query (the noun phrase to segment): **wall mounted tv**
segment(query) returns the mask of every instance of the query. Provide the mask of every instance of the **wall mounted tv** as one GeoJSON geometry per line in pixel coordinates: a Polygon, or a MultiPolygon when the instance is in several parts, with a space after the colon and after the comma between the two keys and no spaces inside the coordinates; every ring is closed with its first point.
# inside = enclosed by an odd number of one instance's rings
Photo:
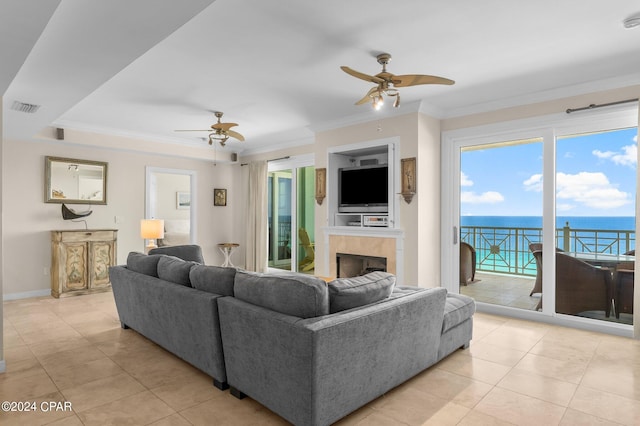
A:
{"type": "Polygon", "coordinates": [[[338,169],[338,211],[345,213],[365,213],[369,212],[388,213],[388,165],[375,165],[370,166],[344,168],[338,169]]]}

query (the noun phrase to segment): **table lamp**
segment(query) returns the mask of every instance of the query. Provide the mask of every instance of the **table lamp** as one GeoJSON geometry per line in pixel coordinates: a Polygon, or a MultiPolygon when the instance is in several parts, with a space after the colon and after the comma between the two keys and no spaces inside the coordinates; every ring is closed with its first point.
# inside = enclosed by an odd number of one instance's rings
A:
{"type": "Polygon", "coordinates": [[[145,249],[149,250],[157,247],[155,241],[156,239],[160,238],[164,238],[164,220],[158,219],[142,219],[141,221],[140,234],[141,238],[149,240],[148,244],[145,249]]]}

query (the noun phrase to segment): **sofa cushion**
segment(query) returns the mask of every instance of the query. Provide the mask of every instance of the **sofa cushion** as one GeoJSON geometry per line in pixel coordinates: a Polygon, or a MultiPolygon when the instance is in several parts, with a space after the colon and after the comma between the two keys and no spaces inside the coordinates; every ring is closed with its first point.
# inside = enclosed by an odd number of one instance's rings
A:
{"type": "Polygon", "coordinates": [[[445,305],[442,333],[444,333],[472,317],[475,312],[475,303],[473,299],[467,296],[451,293],[448,292],[445,305]]]}
{"type": "Polygon", "coordinates": [[[316,277],[302,274],[284,274],[280,275],[270,274],[261,274],[253,272],[238,270],[235,275],[234,292],[235,297],[246,302],[263,307],[285,314],[303,318],[309,318],[329,314],[329,299],[327,286],[324,281],[316,277]]]}
{"type": "Polygon", "coordinates": [[[158,262],[161,256],[159,255],[148,255],[138,252],[130,252],[127,258],[127,268],[132,271],[151,276],[158,277],[157,268],[158,262]]]}
{"type": "Polygon", "coordinates": [[[176,245],[172,246],[160,247],[149,250],[149,254],[162,254],[176,257],[180,259],[188,261],[192,261],[203,264],[205,263],[203,257],[201,247],[198,245],[176,245]]]}
{"type": "Polygon", "coordinates": [[[199,264],[192,261],[185,261],[176,257],[170,256],[162,255],[158,262],[158,278],[167,281],[191,287],[189,275],[192,266],[199,264]]]}
{"type": "Polygon", "coordinates": [[[236,273],[235,268],[213,266],[197,265],[191,268],[189,275],[191,286],[199,290],[226,296],[234,296],[234,281],[236,273]]]}
{"type": "Polygon", "coordinates": [[[329,295],[330,312],[333,313],[365,305],[379,301],[389,297],[393,290],[397,278],[393,274],[377,271],[362,276],[349,278],[339,278],[328,283],[329,295]]]}

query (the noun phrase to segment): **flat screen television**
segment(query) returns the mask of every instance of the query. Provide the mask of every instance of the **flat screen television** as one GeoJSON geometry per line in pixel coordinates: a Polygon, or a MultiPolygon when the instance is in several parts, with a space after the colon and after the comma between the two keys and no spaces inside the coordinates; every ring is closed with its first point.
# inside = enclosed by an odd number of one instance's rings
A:
{"type": "Polygon", "coordinates": [[[338,211],[345,213],[366,213],[371,212],[384,213],[388,212],[388,165],[374,165],[370,166],[344,168],[338,169],[338,211]]]}

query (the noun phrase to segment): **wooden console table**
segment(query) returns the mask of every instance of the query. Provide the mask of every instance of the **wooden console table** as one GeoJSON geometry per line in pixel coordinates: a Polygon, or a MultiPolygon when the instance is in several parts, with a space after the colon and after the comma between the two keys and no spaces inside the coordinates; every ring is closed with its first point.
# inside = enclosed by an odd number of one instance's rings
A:
{"type": "Polygon", "coordinates": [[[61,297],[106,291],[110,290],[109,267],[116,265],[117,230],[109,229],[102,229],[98,230],[63,230],[51,231],[52,262],[51,267],[51,295],[56,298],[61,297]]]}

